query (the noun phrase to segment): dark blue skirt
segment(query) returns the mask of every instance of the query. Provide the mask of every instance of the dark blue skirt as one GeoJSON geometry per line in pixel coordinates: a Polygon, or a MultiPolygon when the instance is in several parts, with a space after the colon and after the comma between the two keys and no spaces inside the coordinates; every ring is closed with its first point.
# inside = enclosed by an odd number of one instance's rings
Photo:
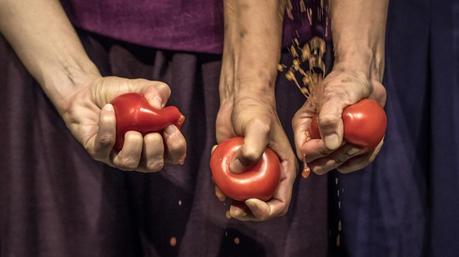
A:
{"type": "Polygon", "coordinates": [[[371,257],[459,257],[459,101],[459,1],[455,0],[430,1],[426,0],[400,0],[390,2],[390,9],[388,21],[385,83],[388,94],[387,113],[390,120],[383,150],[373,165],[362,172],[344,176],[335,174],[336,179],[331,177],[330,204],[332,214],[330,220],[335,240],[332,240],[334,256],[371,257]]]}

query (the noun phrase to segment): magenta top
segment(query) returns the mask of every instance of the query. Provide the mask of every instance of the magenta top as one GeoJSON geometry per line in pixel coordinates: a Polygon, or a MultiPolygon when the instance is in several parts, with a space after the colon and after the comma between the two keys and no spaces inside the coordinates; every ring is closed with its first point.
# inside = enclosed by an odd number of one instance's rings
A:
{"type": "MultiPolygon", "coordinates": [[[[221,53],[223,42],[223,0],[217,0],[99,0],[95,1],[83,0],[61,0],[73,24],[79,28],[116,39],[145,46],[171,50],[210,53],[221,53]]],[[[312,7],[311,10],[317,10],[315,7],[320,0],[292,0],[294,20],[285,17],[283,46],[289,45],[296,31],[300,31],[300,37],[310,37],[311,31],[311,25],[307,17],[307,12],[301,12],[298,2],[303,2],[312,7]]]]}

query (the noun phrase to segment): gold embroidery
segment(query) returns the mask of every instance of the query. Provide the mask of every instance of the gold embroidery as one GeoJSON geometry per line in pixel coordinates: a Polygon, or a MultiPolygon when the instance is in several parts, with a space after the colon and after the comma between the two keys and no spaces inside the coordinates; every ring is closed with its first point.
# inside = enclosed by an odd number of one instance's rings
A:
{"type": "Polygon", "coordinates": [[[320,82],[323,78],[326,72],[326,66],[323,60],[323,57],[326,51],[326,43],[321,37],[315,37],[301,47],[298,40],[294,39],[292,44],[289,49],[290,55],[292,56],[292,60],[289,65],[281,64],[278,67],[278,71],[283,72],[286,79],[294,83],[303,95],[307,98],[309,97],[311,92],[320,82]]]}
{"type": "MultiPolygon", "coordinates": [[[[286,79],[292,82],[306,98],[309,98],[312,90],[321,82],[325,75],[326,71],[326,66],[324,60],[324,56],[327,50],[327,46],[325,40],[320,37],[314,37],[301,46],[299,42],[299,32],[292,41],[292,45],[288,48],[292,59],[290,64],[279,64],[278,69],[284,75],[286,79]]],[[[327,38],[328,34],[329,19],[327,15],[329,7],[327,0],[313,0],[312,2],[307,0],[297,0],[299,4],[300,18],[306,18],[310,26],[313,26],[313,23],[318,22],[324,26],[324,37],[327,38]]],[[[292,21],[294,18],[294,8],[291,0],[288,0],[286,8],[287,15],[292,21]]]]}

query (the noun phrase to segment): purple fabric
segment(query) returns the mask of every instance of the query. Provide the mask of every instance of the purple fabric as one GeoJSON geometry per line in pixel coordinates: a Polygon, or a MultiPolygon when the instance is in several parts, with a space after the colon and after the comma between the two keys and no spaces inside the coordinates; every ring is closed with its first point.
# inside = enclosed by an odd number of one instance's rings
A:
{"type": "Polygon", "coordinates": [[[222,1],[208,0],[156,0],[152,1],[144,0],[129,1],[119,0],[100,0],[96,1],[80,0],[68,0],[63,2],[71,19],[76,26],[92,32],[129,42],[162,49],[216,53],[222,49],[223,24],[223,10],[222,1]]]}
{"type": "MultiPolygon", "coordinates": [[[[103,74],[166,81],[172,88],[171,104],[179,106],[188,119],[183,131],[189,145],[186,163],[182,166],[170,166],[158,173],[146,174],[119,171],[93,160],[74,139],[41,89],[26,71],[9,46],[0,36],[0,101],[3,105],[0,109],[0,190],[0,256],[49,257],[75,256],[96,257],[164,256],[203,257],[227,256],[278,257],[327,257],[327,177],[313,175],[306,180],[300,178],[296,181],[289,213],[285,216],[265,223],[245,223],[226,219],[224,214],[227,207],[216,199],[209,169],[210,150],[215,143],[215,119],[219,104],[218,86],[221,56],[164,51],[111,40],[80,31],[80,37],[88,54],[103,74]],[[176,237],[176,246],[169,244],[172,237],[176,237]]],[[[277,86],[277,100],[280,119],[291,139],[291,117],[304,102],[304,98],[292,84],[280,77],[277,86]]],[[[284,55],[284,63],[289,57],[284,55]]]]}
{"type": "MultiPolygon", "coordinates": [[[[223,0],[156,0],[152,1],[142,0],[129,1],[119,0],[100,0],[96,1],[80,0],[61,0],[71,20],[76,27],[120,40],[144,46],[171,50],[207,53],[221,53],[223,44],[223,0]]],[[[286,15],[284,26],[283,46],[288,46],[297,35],[303,39],[308,39],[312,34],[324,35],[323,27],[326,21],[318,17],[324,17],[319,0],[291,0],[293,20],[286,15]],[[309,22],[306,11],[300,7],[300,1],[311,10],[310,15],[313,22],[309,22]]]]}

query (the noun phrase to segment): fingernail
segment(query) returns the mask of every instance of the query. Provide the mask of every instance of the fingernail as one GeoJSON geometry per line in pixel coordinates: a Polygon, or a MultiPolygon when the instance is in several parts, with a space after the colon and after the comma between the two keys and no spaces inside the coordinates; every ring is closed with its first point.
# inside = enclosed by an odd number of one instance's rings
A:
{"type": "Polygon", "coordinates": [[[103,110],[111,112],[115,111],[114,110],[113,105],[109,104],[108,104],[104,106],[103,109],[103,110]]]}
{"type": "Polygon", "coordinates": [[[351,148],[346,152],[348,154],[346,155],[353,156],[357,154],[357,153],[361,152],[361,149],[353,147],[351,148]]]}
{"type": "Polygon", "coordinates": [[[312,172],[313,172],[318,175],[323,175],[324,171],[321,167],[314,167],[313,169],[312,167],[312,172]]]}
{"type": "Polygon", "coordinates": [[[337,134],[333,133],[333,134],[326,135],[324,139],[325,144],[327,148],[333,150],[338,148],[339,146],[339,138],[337,134]]]}
{"type": "Polygon", "coordinates": [[[178,130],[176,126],[175,125],[171,125],[167,127],[166,128],[164,131],[166,134],[171,135],[177,131],[178,130]]]}
{"type": "Polygon", "coordinates": [[[242,173],[240,172],[244,171],[245,167],[238,158],[236,158],[232,160],[230,164],[230,171],[233,173],[242,173]]]}
{"type": "Polygon", "coordinates": [[[158,96],[154,96],[151,102],[152,106],[157,109],[161,109],[162,107],[162,99],[158,96]]]}
{"type": "Polygon", "coordinates": [[[257,208],[257,204],[252,200],[248,199],[250,200],[246,200],[245,203],[247,206],[248,207],[251,209],[257,208]]]}
{"type": "Polygon", "coordinates": [[[230,216],[232,217],[236,217],[240,215],[241,215],[241,210],[237,208],[231,206],[229,212],[230,212],[230,216]]]}

